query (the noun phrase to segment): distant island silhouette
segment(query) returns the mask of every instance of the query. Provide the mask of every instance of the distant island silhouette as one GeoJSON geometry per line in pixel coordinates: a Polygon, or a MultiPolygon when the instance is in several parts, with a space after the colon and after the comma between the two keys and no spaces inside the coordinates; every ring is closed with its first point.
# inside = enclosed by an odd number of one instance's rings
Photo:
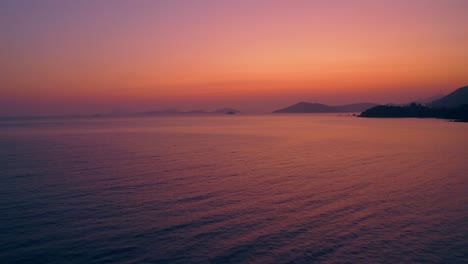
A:
{"type": "Polygon", "coordinates": [[[381,105],[375,106],[362,112],[359,117],[391,118],[413,117],[420,118],[434,118],[451,119],[457,121],[468,122],[468,86],[465,86],[458,89],[448,95],[434,101],[426,105],[414,103],[405,106],[385,105],[381,105]]]}
{"type": "Polygon", "coordinates": [[[332,113],[355,112],[361,112],[372,107],[377,106],[377,104],[371,103],[359,103],[333,106],[317,103],[300,102],[291,106],[281,109],[273,111],[273,113],[332,113]]]}

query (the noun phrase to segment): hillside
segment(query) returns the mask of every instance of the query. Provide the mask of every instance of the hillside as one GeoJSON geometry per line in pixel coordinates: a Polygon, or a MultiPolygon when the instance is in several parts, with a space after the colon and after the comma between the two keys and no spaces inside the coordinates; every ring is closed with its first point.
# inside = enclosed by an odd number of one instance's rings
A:
{"type": "Polygon", "coordinates": [[[458,89],[444,97],[441,98],[430,103],[429,106],[437,108],[443,108],[441,107],[450,108],[454,108],[459,107],[465,104],[468,104],[468,86],[466,86],[458,89]]]}
{"type": "Polygon", "coordinates": [[[273,111],[273,113],[331,113],[354,112],[361,112],[372,107],[376,106],[378,104],[368,103],[359,103],[344,105],[331,106],[323,104],[315,103],[301,102],[294,105],[281,109],[273,111]]]}

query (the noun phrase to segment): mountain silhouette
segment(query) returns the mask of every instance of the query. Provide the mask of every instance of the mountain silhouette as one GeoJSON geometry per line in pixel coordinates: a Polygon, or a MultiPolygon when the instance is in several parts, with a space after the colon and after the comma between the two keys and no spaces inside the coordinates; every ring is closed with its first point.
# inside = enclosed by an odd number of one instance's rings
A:
{"type": "Polygon", "coordinates": [[[323,104],[317,103],[300,102],[291,106],[281,109],[272,112],[275,113],[329,113],[352,112],[361,112],[372,107],[377,106],[377,104],[369,103],[359,103],[343,105],[331,106],[323,104]]]}
{"type": "Polygon", "coordinates": [[[441,98],[430,103],[429,106],[436,108],[443,108],[441,107],[450,108],[454,108],[459,107],[465,104],[468,104],[468,86],[465,86],[458,89],[444,97],[441,98]]]}
{"type": "Polygon", "coordinates": [[[388,118],[435,118],[450,119],[459,121],[468,122],[468,104],[453,108],[434,108],[423,105],[413,103],[405,106],[385,105],[381,105],[373,107],[361,113],[358,117],[388,118]]]}
{"type": "Polygon", "coordinates": [[[424,105],[413,103],[404,106],[392,105],[381,105],[373,107],[362,112],[359,116],[364,117],[391,118],[408,117],[427,118],[425,117],[434,118],[439,118],[450,119],[459,121],[468,122],[468,86],[465,86],[456,90],[448,95],[435,101],[428,105],[424,105]]]}
{"type": "Polygon", "coordinates": [[[437,94],[430,97],[424,98],[422,98],[408,102],[407,104],[414,103],[427,105],[432,103],[433,102],[442,98],[446,96],[443,94],[437,94]]]}

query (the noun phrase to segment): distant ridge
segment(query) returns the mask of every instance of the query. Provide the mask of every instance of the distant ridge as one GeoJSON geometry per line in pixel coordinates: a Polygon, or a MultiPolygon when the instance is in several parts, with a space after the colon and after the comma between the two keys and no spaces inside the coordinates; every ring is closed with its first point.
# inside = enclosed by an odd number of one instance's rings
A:
{"type": "Polygon", "coordinates": [[[459,88],[453,92],[437,100],[436,100],[429,104],[429,106],[437,108],[445,107],[446,108],[454,108],[459,107],[465,104],[468,104],[468,86],[464,86],[464,87],[459,88]]]}
{"type": "Polygon", "coordinates": [[[381,105],[373,107],[362,112],[359,116],[364,117],[391,118],[407,117],[428,118],[437,118],[450,119],[458,121],[468,122],[468,86],[465,86],[456,90],[448,95],[437,100],[427,105],[423,105],[415,103],[403,106],[391,105],[381,105]]]}
{"type": "Polygon", "coordinates": [[[437,94],[430,97],[414,100],[407,103],[407,104],[415,102],[413,103],[415,103],[427,105],[432,103],[433,102],[442,98],[446,95],[442,94],[437,94]]]}
{"type": "Polygon", "coordinates": [[[343,105],[331,106],[323,104],[315,103],[301,102],[294,105],[281,109],[273,111],[273,113],[332,113],[355,112],[361,112],[372,107],[377,106],[377,104],[371,103],[359,103],[343,105]]]}

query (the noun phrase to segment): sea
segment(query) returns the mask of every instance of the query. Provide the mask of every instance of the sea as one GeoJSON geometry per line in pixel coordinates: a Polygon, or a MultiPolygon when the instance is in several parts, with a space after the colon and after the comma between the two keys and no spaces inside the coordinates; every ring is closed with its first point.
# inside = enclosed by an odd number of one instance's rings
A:
{"type": "Polygon", "coordinates": [[[436,119],[384,119],[360,118],[346,114],[291,114],[239,115],[193,115],[113,118],[70,118],[4,119],[0,121],[0,263],[290,263],[468,263],[468,124],[436,119]]]}

